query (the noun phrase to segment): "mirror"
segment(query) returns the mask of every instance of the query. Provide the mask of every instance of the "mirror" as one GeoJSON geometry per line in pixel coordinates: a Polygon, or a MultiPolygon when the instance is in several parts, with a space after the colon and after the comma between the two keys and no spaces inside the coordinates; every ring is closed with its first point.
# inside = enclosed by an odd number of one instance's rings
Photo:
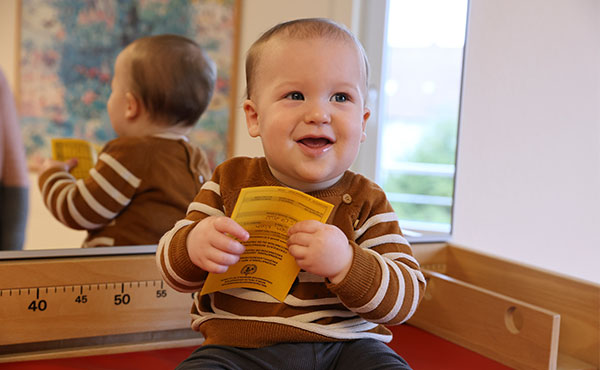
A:
{"type": "MultiPolygon", "coordinates": [[[[212,168],[231,155],[230,137],[233,129],[237,42],[240,2],[235,0],[217,2],[211,1],[185,2],[143,1],[121,2],[117,1],[95,2],[77,2],[76,6],[68,2],[42,2],[30,0],[12,0],[0,3],[0,13],[9,20],[3,23],[6,34],[16,35],[13,48],[4,49],[0,60],[19,60],[13,71],[3,68],[11,81],[16,103],[19,108],[19,120],[29,168],[29,210],[24,247],[25,251],[47,249],[79,249],[87,233],[68,228],[55,219],[45,207],[37,183],[38,177],[36,171],[43,159],[51,156],[50,138],[73,137],[89,141],[94,147],[99,148],[116,137],[106,110],[115,59],[118,53],[134,39],[153,34],[178,34],[196,40],[218,65],[217,85],[210,105],[188,137],[191,143],[204,149],[212,168]]],[[[0,258],[7,257],[0,251],[0,258]]]]}

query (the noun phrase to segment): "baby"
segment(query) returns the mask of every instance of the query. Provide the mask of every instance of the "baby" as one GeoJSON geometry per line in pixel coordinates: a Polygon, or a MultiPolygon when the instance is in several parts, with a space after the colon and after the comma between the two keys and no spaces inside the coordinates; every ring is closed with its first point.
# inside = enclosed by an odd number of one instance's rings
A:
{"type": "Polygon", "coordinates": [[[261,186],[288,186],[332,204],[334,208],[326,223],[312,220],[298,222],[288,230],[288,250],[302,270],[282,303],[263,292],[247,289],[230,289],[195,297],[192,313],[192,328],[203,333],[206,342],[178,367],[178,369],[214,368],[242,369],[410,369],[405,361],[384,343],[391,341],[391,332],[383,325],[396,325],[408,320],[415,311],[425,289],[425,279],[398,225],[397,218],[383,191],[369,180],[348,170],[357,156],[360,145],[366,138],[364,130],[370,112],[366,105],[368,66],[363,49],[355,36],[344,27],[326,19],[301,19],[277,25],[261,36],[251,47],[246,60],[247,98],[243,105],[249,134],[262,139],[265,158],[233,158],[221,164],[190,205],[187,216],[161,239],[157,253],[157,261],[166,281],[180,292],[200,291],[208,273],[222,273],[239,260],[249,236],[247,231],[229,217],[242,188],[261,186]]]}
{"type": "Polygon", "coordinates": [[[206,156],[201,149],[190,144],[186,136],[206,109],[212,97],[216,78],[215,64],[194,41],[175,35],[159,35],[138,39],[126,47],[117,57],[107,108],[110,121],[118,137],[105,145],[96,164],[85,180],[77,180],[68,173],[76,165],[76,161],[60,162],[48,158],[40,170],[39,185],[46,206],[59,221],[69,227],[89,231],[83,247],[157,244],[160,238],[176,221],[184,216],[187,206],[211,172],[206,156]]]}

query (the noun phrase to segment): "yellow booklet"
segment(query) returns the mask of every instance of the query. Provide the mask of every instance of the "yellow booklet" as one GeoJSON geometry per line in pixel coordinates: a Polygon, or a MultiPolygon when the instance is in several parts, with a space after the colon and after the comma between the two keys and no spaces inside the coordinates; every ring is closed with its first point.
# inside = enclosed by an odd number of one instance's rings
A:
{"type": "Polygon", "coordinates": [[[333,208],[333,205],[294,189],[274,186],[242,188],[231,217],[250,233],[250,239],[242,244],[247,248],[236,264],[230,266],[226,273],[218,274],[210,273],[202,289],[201,294],[206,294],[221,290],[235,288],[247,288],[256,289],[267,293],[280,301],[284,300],[300,270],[294,258],[289,254],[287,246],[287,232],[289,228],[299,221],[311,219],[326,222],[333,208]]]}
{"type": "Polygon", "coordinates": [[[52,155],[53,159],[64,162],[72,158],[77,158],[78,162],[77,166],[69,172],[77,179],[85,179],[88,175],[90,169],[94,167],[97,159],[97,149],[89,142],[81,139],[69,138],[53,138],[51,141],[52,155]]]}

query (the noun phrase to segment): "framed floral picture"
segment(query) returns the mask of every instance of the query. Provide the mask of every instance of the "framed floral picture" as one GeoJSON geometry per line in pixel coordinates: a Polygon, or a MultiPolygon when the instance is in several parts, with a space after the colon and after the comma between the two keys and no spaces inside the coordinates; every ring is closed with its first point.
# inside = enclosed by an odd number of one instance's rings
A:
{"type": "Polygon", "coordinates": [[[139,37],[165,33],[182,35],[193,39],[201,45],[217,64],[218,75],[215,93],[207,111],[198,122],[189,136],[190,140],[206,151],[213,167],[228,157],[232,150],[229,143],[232,136],[235,90],[236,56],[239,20],[239,0],[21,0],[20,5],[19,99],[22,130],[29,166],[35,168],[43,158],[50,156],[50,139],[57,137],[84,138],[99,147],[115,137],[106,109],[115,58],[124,47],[139,37]]]}

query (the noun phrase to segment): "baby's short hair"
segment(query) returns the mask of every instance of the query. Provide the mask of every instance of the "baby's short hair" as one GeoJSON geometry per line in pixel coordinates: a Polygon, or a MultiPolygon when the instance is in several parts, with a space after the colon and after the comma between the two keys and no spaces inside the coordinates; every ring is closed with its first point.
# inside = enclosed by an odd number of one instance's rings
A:
{"type": "Polygon", "coordinates": [[[141,100],[151,117],[163,119],[173,125],[181,124],[185,126],[193,126],[199,119],[206,109],[212,97],[216,80],[216,66],[212,60],[195,41],[182,36],[165,34],[145,37],[136,40],[127,47],[130,64],[129,78],[131,91],[141,100]]]}
{"type": "Polygon", "coordinates": [[[285,37],[299,40],[317,38],[327,38],[335,40],[339,40],[352,43],[356,46],[364,61],[365,75],[365,92],[368,84],[369,65],[365,50],[356,36],[347,28],[343,25],[326,18],[304,18],[280,23],[271,28],[261,35],[252,45],[248,51],[246,59],[246,97],[250,97],[255,75],[255,71],[260,59],[261,52],[265,44],[270,40],[276,37],[285,37]]]}

